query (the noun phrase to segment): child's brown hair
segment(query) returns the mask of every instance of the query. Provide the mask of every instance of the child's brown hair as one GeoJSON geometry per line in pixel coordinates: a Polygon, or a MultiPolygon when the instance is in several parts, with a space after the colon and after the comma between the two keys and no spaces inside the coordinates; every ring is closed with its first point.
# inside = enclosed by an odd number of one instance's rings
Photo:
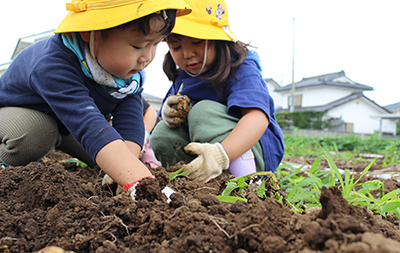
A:
{"type": "Polygon", "coordinates": [[[164,23],[160,30],[155,32],[163,34],[161,35],[166,35],[170,34],[175,24],[177,10],[165,10],[158,13],[153,13],[149,15],[143,17],[112,28],[101,30],[101,34],[103,38],[107,38],[111,34],[114,29],[137,29],[141,32],[146,36],[151,32],[150,21],[151,19],[156,18],[163,21],[164,23]]]}
{"type": "MultiPolygon", "coordinates": [[[[245,44],[239,41],[235,42],[226,41],[218,40],[213,40],[209,42],[209,46],[214,46],[217,54],[215,61],[212,66],[209,75],[201,77],[201,80],[206,83],[210,84],[215,88],[219,87],[227,81],[230,76],[235,74],[236,68],[244,61],[248,54],[248,50],[245,44]]],[[[169,51],[165,56],[163,63],[163,69],[169,80],[173,82],[176,80],[180,72],[171,55],[169,51]]],[[[183,35],[174,34],[170,34],[166,39],[166,41],[171,40],[181,40],[183,35]]]]}

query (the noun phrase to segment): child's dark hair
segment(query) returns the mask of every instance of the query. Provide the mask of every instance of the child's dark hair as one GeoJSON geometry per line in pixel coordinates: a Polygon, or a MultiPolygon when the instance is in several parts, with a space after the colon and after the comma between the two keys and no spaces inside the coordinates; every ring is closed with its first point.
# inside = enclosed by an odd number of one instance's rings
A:
{"type": "Polygon", "coordinates": [[[140,18],[109,29],[101,30],[101,34],[104,39],[111,34],[114,29],[137,29],[141,32],[146,36],[151,32],[150,21],[153,18],[157,18],[165,23],[164,24],[161,29],[155,32],[163,34],[161,35],[166,35],[170,34],[175,24],[176,16],[176,10],[168,9],[170,10],[165,10],[166,18],[164,18],[163,10],[158,13],[153,13],[149,15],[140,18]]]}
{"type": "MultiPolygon", "coordinates": [[[[245,44],[239,41],[235,43],[235,42],[226,41],[218,40],[213,40],[212,43],[215,43],[215,49],[217,53],[217,56],[211,70],[210,74],[201,78],[201,80],[207,83],[211,84],[216,88],[220,86],[225,83],[228,78],[232,75],[234,75],[237,68],[244,61],[248,54],[247,48],[245,44]]],[[[169,80],[173,82],[176,80],[180,72],[177,67],[169,51],[165,56],[163,64],[163,69],[169,80]]],[[[173,36],[173,39],[181,40],[182,36],[177,34],[171,34],[165,39],[167,40],[173,36]]]]}

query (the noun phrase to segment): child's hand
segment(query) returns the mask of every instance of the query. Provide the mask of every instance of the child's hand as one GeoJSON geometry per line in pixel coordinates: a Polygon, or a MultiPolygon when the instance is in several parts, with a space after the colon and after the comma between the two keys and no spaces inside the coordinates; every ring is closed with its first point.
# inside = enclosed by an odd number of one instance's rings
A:
{"type": "Polygon", "coordinates": [[[190,110],[189,103],[190,103],[190,99],[186,96],[174,95],[169,95],[163,105],[162,110],[162,118],[166,124],[169,128],[175,128],[187,121],[187,117],[190,110]]]}
{"type": "MultiPolygon", "coordinates": [[[[120,194],[121,193],[125,190],[130,194],[131,197],[135,202],[136,198],[136,188],[140,180],[138,180],[138,181],[130,185],[128,184],[124,186],[124,188],[118,185],[118,190],[117,188],[116,194],[120,194]]],[[[175,191],[171,188],[167,186],[165,186],[161,191],[167,198],[167,202],[168,204],[171,200],[170,197],[175,191]]],[[[103,178],[102,185],[111,185],[115,183],[116,183],[108,174],[104,174],[106,175],[103,178]]],[[[150,177],[153,178],[154,178],[154,176],[150,177]]]]}
{"type": "Polygon", "coordinates": [[[186,166],[183,170],[186,171],[190,171],[189,178],[196,181],[207,182],[212,179],[220,175],[224,169],[228,169],[229,165],[229,159],[223,147],[220,143],[211,144],[207,143],[190,143],[184,148],[186,153],[192,154],[196,154],[199,156],[188,164],[186,166]]]}
{"type": "MultiPolygon", "coordinates": [[[[123,187],[130,195],[131,197],[135,202],[136,198],[136,189],[138,185],[144,178],[140,180],[139,180],[132,184],[127,184],[123,187]]],[[[171,200],[170,197],[175,191],[171,188],[167,186],[165,186],[161,191],[167,198],[167,202],[168,204],[171,200]]],[[[152,180],[154,180],[155,176],[151,176],[152,180]]],[[[157,194],[156,194],[157,196],[159,195],[157,194]]]]}

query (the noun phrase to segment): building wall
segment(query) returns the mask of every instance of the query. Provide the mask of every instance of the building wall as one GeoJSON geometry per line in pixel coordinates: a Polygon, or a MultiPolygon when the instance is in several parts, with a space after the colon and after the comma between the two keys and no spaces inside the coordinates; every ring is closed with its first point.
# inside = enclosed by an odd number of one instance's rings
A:
{"type": "Polygon", "coordinates": [[[397,135],[397,120],[383,119],[382,122],[382,130],[381,128],[382,133],[389,134],[397,135]]]}
{"type": "MultiPolygon", "coordinates": [[[[328,86],[326,87],[319,86],[314,87],[308,87],[307,89],[303,89],[295,90],[295,95],[302,94],[302,102],[301,107],[308,107],[325,105],[343,98],[350,95],[355,90],[346,88],[328,86]]],[[[290,91],[282,92],[282,109],[289,109],[288,102],[288,97],[291,96],[290,91]]]]}
{"type": "Polygon", "coordinates": [[[270,94],[274,101],[274,105],[275,109],[278,108],[282,108],[283,104],[282,95],[279,93],[275,92],[276,86],[273,82],[272,84],[273,81],[266,80],[267,87],[270,94]]]}
{"type": "MultiPolygon", "coordinates": [[[[374,119],[369,116],[374,115],[379,115],[383,114],[383,111],[378,109],[376,106],[371,105],[371,103],[364,98],[359,98],[354,100],[340,106],[334,108],[328,111],[328,115],[334,117],[340,117],[345,123],[349,124],[353,123],[354,129],[353,127],[354,133],[365,134],[372,134],[380,129],[380,122],[378,119],[374,119]]],[[[384,120],[382,126],[382,132],[387,133],[396,133],[396,122],[388,120],[384,120]]]]}

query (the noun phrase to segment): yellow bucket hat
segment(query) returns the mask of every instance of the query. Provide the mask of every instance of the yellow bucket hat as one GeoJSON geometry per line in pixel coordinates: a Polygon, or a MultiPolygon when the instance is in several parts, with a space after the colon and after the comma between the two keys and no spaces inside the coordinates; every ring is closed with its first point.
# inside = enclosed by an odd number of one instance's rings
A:
{"type": "Polygon", "coordinates": [[[66,4],[67,11],[70,11],[55,31],[55,33],[77,32],[86,31],[101,30],[114,27],[162,10],[169,9],[177,9],[177,16],[188,15],[191,11],[191,7],[183,0],[170,0],[166,1],[160,0],[71,0],[71,2],[66,4]]]}
{"type": "Polygon", "coordinates": [[[228,12],[226,4],[224,0],[185,0],[192,8],[192,13],[186,16],[177,18],[175,26],[171,32],[174,33],[190,37],[201,39],[214,40],[237,41],[236,37],[231,30],[228,21],[228,12]]]}

